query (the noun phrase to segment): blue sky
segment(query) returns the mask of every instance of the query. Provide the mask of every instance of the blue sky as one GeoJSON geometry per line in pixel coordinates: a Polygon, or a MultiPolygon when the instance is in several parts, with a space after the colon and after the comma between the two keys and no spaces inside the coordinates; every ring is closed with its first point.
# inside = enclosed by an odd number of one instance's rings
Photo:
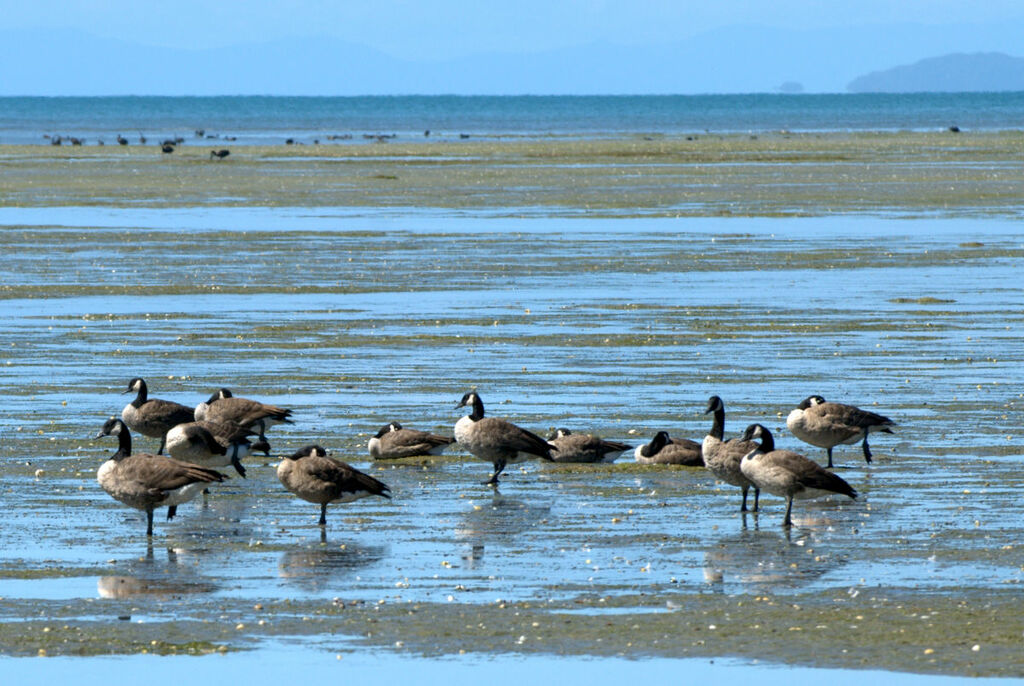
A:
{"type": "Polygon", "coordinates": [[[860,25],[906,23],[962,26],[965,32],[984,31],[984,24],[1024,21],[1024,3],[1019,0],[772,0],[519,0],[515,1],[434,0],[417,2],[412,0],[172,0],[35,0],[24,2],[4,0],[0,29],[69,28],[106,38],[118,38],[151,45],[197,49],[315,35],[327,36],[365,45],[402,59],[419,60],[447,59],[482,52],[535,52],[602,41],[625,45],[668,43],[722,27],[744,24],[795,30],[815,30],[860,25]]]}
{"type": "Polygon", "coordinates": [[[859,76],[951,53],[1001,52],[1024,59],[1024,0],[771,0],[428,0],[245,0],[0,0],[0,95],[219,94],[286,94],[341,95],[416,93],[703,93],[774,92],[783,84],[797,84],[806,92],[842,92],[859,76]]]}

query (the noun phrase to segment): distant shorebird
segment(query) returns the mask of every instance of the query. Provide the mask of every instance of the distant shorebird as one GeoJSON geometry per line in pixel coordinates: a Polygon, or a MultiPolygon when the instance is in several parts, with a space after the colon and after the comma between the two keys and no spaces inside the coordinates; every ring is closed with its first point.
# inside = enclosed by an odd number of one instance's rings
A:
{"type": "Polygon", "coordinates": [[[636,462],[643,464],[667,464],[698,467],[704,466],[701,450],[701,445],[689,439],[672,439],[666,431],[658,431],[649,443],[636,447],[634,454],[636,462]]]}
{"type": "Polygon", "coordinates": [[[161,439],[157,454],[163,453],[167,432],[180,424],[194,421],[194,409],[175,402],[155,398],[149,399],[147,383],[141,378],[132,378],[125,393],[136,392],[138,396],[122,410],[121,416],[127,426],[136,432],[149,437],[161,439]]]}
{"type": "Polygon", "coordinates": [[[97,480],[103,489],[117,501],[147,513],[147,536],[153,536],[153,512],[156,507],[168,506],[168,520],[174,517],[177,505],[187,502],[196,496],[210,483],[224,481],[227,477],[219,472],[164,456],[141,453],[132,454],[130,432],[122,419],[110,418],[96,438],[113,435],[119,438],[119,450],[101,465],[97,472],[97,480]]]}
{"type": "Polygon", "coordinates": [[[202,421],[179,424],[166,434],[166,451],[172,458],[206,467],[218,467],[233,466],[240,476],[245,477],[246,471],[240,461],[249,455],[252,445],[247,436],[257,433],[234,424],[202,421]]]}
{"type": "Polygon", "coordinates": [[[129,141],[125,138],[119,134],[118,134],[116,138],[118,143],[123,146],[124,146],[128,145],[129,141]]]}
{"type": "Polygon", "coordinates": [[[494,471],[485,485],[498,487],[498,478],[508,464],[523,461],[537,456],[547,460],[553,460],[551,451],[558,448],[535,434],[501,418],[486,417],[483,403],[476,391],[470,391],[463,396],[455,408],[470,407],[472,412],[458,420],[454,428],[455,437],[458,443],[478,459],[493,463],[494,471]]]}
{"type": "Polygon", "coordinates": [[[266,440],[265,431],[272,426],[283,423],[293,424],[291,410],[267,404],[247,398],[235,397],[228,388],[220,388],[205,402],[199,404],[194,411],[195,421],[209,421],[232,424],[258,432],[261,447],[257,448],[269,453],[269,446],[266,440]]]}
{"type": "Polygon", "coordinates": [[[745,441],[761,438],[760,446],[746,455],[741,462],[742,473],[759,489],[787,499],[787,508],[783,523],[784,528],[792,526],[791,513],[793,499],[811,499],[835,493],[855,499],[858,494],[845,480],[802,455],[792,451],[775,449],[772,434],[764,425],[754,424],[749,426],[741,439],[745,441]]]}
{"type": "Polygon", "coordinates": [[[161,147],[162,152],[165,153],[172,153],[176,150],[175,149],[174,145],[164,143],[161,147]]]}
{"type": "Polygon", "coordinates": [[[853,444],[863,440],[862,448],[865,461],[870,464],[873,458],[868,443],[869,433],[877,431],[892,433],[891,428],[896,425],[891,419],[853,406],[827,401],[820,395],[812,395],[802,401],[787,417],[787,427],[799,440],[827,450],[829,468],[833,467],[832,449],[839,444],[853,444]]]}
{"type": "Polygon", "coordinates": [[[381,428],[368,442],[368,451],[373,459],[396,459],[408,457],[431,455],[440,455],[447,446],[455,442],[454,438],[438,435],[423,431],[405,428],[397,421],[393,421],[381,428]]]}
{"type": "MultiPolygon", "coordinates": [[[[748,491],[753,484],[741,471],[742,458],[751,451],[759,447],[755,441],[746,441],[736,437],[725,442],[724,435],[725,412],[723,400],[716,395],[709,398],[705,414],[713,413],[713,423],[709,434],[704,437],[702,444],[702,456],[706,467],[719,479],[742,489],[743,500],[740,510],[746,513],[748,491]]],[[[758,511],[760,489],[755,484],[755,491],[753,511],[758,511]]]]}
{"type": "Polygon", "coordinates": [[[548,436],[548,442],[556,446],[557,450],[553,455],[554,462],[563,463],[612,463],[624,453],[633,449],[633,447],[620,442],[605,440],[590,434],[582,434],[572,433],[568,428],[558,428],[548,436]]]}
{"type": "Polygon", "coordinates": [[[343,462],[329,457],[325,449],[317,445],[310,445],[281,460],[277,468],[277,476],[285,488],[302,499],[322,506],[318,525],[325,526],[327,505],[331,502],[345,503],[370,496],[379,496],[390,499],[390,490],[388,486],[374,478],[355,469],[343,462]]]}
{"type": "Polygon", "coordinates": [[[210,150],[210,157],[213,158],[222,159],[230,155],[230,150],[226,149],[222,149],[218,150],[210,150]]]}

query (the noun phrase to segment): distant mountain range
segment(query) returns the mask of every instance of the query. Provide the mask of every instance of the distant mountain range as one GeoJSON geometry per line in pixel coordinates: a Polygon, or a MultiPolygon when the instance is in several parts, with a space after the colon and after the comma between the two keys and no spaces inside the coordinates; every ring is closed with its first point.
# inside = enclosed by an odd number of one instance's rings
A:
{"type": "MultiPolygon", "coordinates": [[[[200,50],[161,47],[97,37],[75,30],[0,31],[0,95],[218,95],[561,94],[651,94],[843,92],[847,89],[890,89],[880,79],[893,64],[910,64],[924,56],[960,52],[1020,50],[1024,21],[972,27],[900,24],[799,31],[760,26],[734,25],[660,45],[589,44],[542,52],[488,53],[438,61],[403,59],[360,45],[322,36],[200,50]]],[[[935,73],[945,72],[946,81],[916,77],[901,82],[906,89],[1019,88],[1020,79],[1011,82],[983,78],[986,69],[993,74],[1021,73],[1019,67],[980,68],[953,81],[954,69],[938,66],[935,73]]],[[[1016,64],[1020,60],[1002,55],[1002,59],[1016,64]]]]}
{"type": "Polygon", "coordinates": [[[916,63],[873,72],[857,78],[849,83],[848,90],[855,93],[874,92],[911,92],[1024,91],[1024,58],[1012,57],[1002,53],[985,53],[967,54],[957,53],[920,60],[916,63]]]}

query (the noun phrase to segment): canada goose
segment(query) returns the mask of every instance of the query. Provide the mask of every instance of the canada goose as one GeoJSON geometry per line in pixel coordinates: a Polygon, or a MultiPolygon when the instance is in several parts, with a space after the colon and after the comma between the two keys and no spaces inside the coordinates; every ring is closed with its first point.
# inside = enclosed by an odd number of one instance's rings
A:
{"type": "Polygon", "coordinates": [[[787,499],[787,509],[782,526],[788,527],[792,526],[791,513],[793,499],[811,499],[834,493],[845,495],[853,499],[857,498],[857,493],[845,480],[798,453],[786,450],[775,450],[773,437],[770,431],[761,424],[751,424],[745,431],[742,440],[747,441],[757,438],[761,438],[761,445],[743,457],[741,463],[742,472],[757,488],[787,499]]]}
{"type": "Polygon", "coordinates": [[[440,455],[447,446],[455,442],[455,439],[418,430],[403,428],[399,422],[393,421],[381,428],[375,435],[369,439],[368,448],[369,454],[376,460],[401,458],[426,455],[440,455]]]}
{"type": "Polygon", "coordinates": [[[474,390],[465,394],[455,408],[472,407],[472,413],[459,419],[455,425],[454,432],[456,441],[478,459],[491,462],[495,469],[489,480],[482,483],[497,487],[499,476],[508,463],[515,463],[535,457],[552,460],[551,450],[557,451],[557,447],[547,442],[539,436],[501,418],[485,417],[483,402],[474,390]]]}
{"type": "Polygon", "coordinates": [[[548,436],[548,442],[556,446],[558,451],[552,457],[555,462],[566,463],[612,463],[625,452],[633,449],[633,447],[619,442],[604,440],[596,436],[588,434],[575,434],[566,428],[558,428],[548,436]]]}
{"type": "Polygon", "coordinates": [[[634,452],[636,462],[643,464],[667,464],[689,466],[703,466],[704,464],[701,454],[701,445],[689,439],[671,439],[666,431],[658,431],[649,443],[637,447],[634,452]]]}
{"type": "Polygon", "coordinates": [[[228,477],[217,471],[163,456],[143,453],[132,454],[130,431],[121,419],[111,418],[104,425],[96,438],[113,435],[119,436],[119,449],[97,470],[97,480],[101,486],[111,497],[129,506],[147,512],[147,536],[153,536],[153,512],[155,507],[168,506],[168,520],[174,517],[176,506],[192,499],[209,483],[222,481],[228,477]]]}
{"type": "Polygon", "coordinates": [[[758,510],[760,489],[755,485],[741,472],[741,461],[745,455],[759,447],[757,442],[734,438],[724,442],[724,429],[725,415],[724,404],[720,397],[716,395],[709,398],[705,414],[714,412],[713,423],[709,434],[704,437],[701,448],[705,466],[719,479],[742,489],[743,497],[741,512],[747,511],[747,499],[749,488],[754,485],[755,497],[753,512],[758,510]]]}
{"type": "Polygon", "coordinates": [[[162,152],[166,154],[173,153],[175,149],[174,145],[164,143],[161,147],[162,152]]]}
{"type": "Polygon", "coordinates": [[[195,408],[195,420],[200,421],[211,421],[223,423],[233,423],[245,428],[257,430],[261,443],[266,443],[265,430],[273,426],[282,423],[293,423],[290,418],[293,411],[246,398],[234,397],[229,389],[221,388],[206,401],[195,408]]]}
{"type": "Polygon", "coordinates": [[[245,477],[245,470],[239,461],[249,455],[251,443],[248,437],[256,432],[237,425],[205,421],[180,424],[169,431],[166,436],[166,448],[169,455],[175,459],[207,467],[233,466],[240,476],[245,477]]]}
{"type": "Polygon", "coordinates": [[[230,155],[230,150],[226,149],[222,149],[218,150],[210,150],[210,158],[222,159],[230,155]]]}
{"type": "Polygon", "coordinates": [[[304,500],[322,505],[319,525],[326,525],[326,509],[329,502],[345,503],[373,495],[390,499],[390,490],[388,486],[372,477],[357,470],[345,463],[329,457],[325,449],[317,445],[303,447],[293,455],[283,458],[277,468],[277,476],[285,488],[304,500]]]}
{"type": "Polygon", "coordinates": [[[149,400],[147,383],[141,378],[136,377],[131,380],[125,393],[136,392],[137,397],[122,410],[121,416],[127,426],[133,431],[149,437],[161,439],[157,454],[162,454],[164,450],[166,433],[177,425],[194,421],[194,412],[191,408],[176,402],[153,398],[149,400]]]}
{"type": "Polygon", "coordinates": [[[802,401],[787,417],[787,428],[800,440],[818,447],[826,448],[828,457],[828,469],[833,467],[832,449],[838,444],[851,444],[863,440],[862,448],[866,462],[871,464],[872,456],[868,443],[869,433],[876,431],[892,433],[890,427],[895,426],[895,422],[888,418],[850,405],[828,402],[820,395],[812,395],[802,401]]]}

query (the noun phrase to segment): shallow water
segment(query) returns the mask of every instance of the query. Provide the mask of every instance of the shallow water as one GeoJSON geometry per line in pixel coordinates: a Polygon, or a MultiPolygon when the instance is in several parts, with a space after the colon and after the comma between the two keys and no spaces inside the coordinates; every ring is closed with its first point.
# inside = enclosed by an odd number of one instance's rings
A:
{"type": "MultiPolygon", "coordinates": [[[[1024,676],[1021,586],[1024,576],[1019,377],[1024,293],[1019,279],[1024,237],[1020,222],[986,219],[511,219],[471,213],[274,210],[7,210],[0,211],[2,295],[0,455],[6,464],[0,497],[7,524],[0,535],[0,652],[11,655],[262,650],[274,655],[282,635],[360,656],[370,647],[411,655],[492,654],[665,657],[733,655],[782,663],[960,674],[1024,676]],[[824,451],[800,444],[785,429],[785,414],[812,392],[894,417],[899,432],[871,439],[876,462],[866,467],[857,445],[835,450],[839,473],[862,494],[858,501],[797,502],[791,533],[780,528],[784,502],[765,495],[761,514],[739,514],[739,492],[701,470],[614,465],[564,467],[529,463],[509,469],[498,494],[480,485],[490,466],[461,456],[371,465],[364,444],[388,420],[450,434],[459,397],[476,386],[489,410],[541,433],[562,425],[638,445],[660,429],[699,440],[711,424],[701,413],[710,394],[725,398],[730,436],[755,420],[772,428],[780,445],[823,459],[824,451]],[[296,423],[271,430],[272,457],[250,459],[249,479],[235,478],[144,537],[144,517],[110,500],[95,483],[95,469],[116,446],[89,438],[130,399],[120,394],[132,376],[146,376],[152,395],[195,405],[219,386],[294,409],[296,423]],[[330,508],[325,537],[316,525],[317,508],[283,492],[272,471],[278,456],[314,441],[389,484],[395,497],[330,508]],[[796,627],[806,641],[775,641],[768,626],[796,627]],[[579,621],[608,623],[603,634],[579,621]]],[[[136,436],[137,450],[155,450],[155,441],[136,436]]]]}

